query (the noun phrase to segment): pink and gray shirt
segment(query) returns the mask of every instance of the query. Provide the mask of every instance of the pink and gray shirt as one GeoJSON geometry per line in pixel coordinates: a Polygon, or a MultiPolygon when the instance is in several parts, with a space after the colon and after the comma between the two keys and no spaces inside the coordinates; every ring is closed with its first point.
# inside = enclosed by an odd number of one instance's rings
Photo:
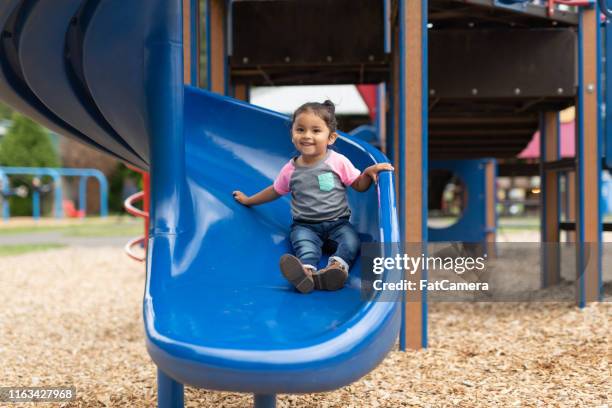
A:
{"type": "Polygon", "coordinates": [[[351,216],[346,193],[346,189],[362,174],[357,170],[347,157],[329,149],[324,159],[311,166],[301,166],[296,163],[296,158],[291,159],[281,170],[273,185],[275,191],[281,195],[292,192],[291,209],[294,221],[318,222],[334,220],[343,217],[351,216]]]}

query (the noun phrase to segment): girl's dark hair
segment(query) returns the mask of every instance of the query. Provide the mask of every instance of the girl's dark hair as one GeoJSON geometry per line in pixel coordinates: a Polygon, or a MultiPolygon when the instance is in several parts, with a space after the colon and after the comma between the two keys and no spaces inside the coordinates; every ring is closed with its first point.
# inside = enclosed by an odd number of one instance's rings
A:
{"type": "Polygon", "coordinates": [[[315,102],[309,102],[302,105],[294,112],[292,117],[291,124],[292,127],[297,117],[301,114],[305,112],[311,112],[318,116],[325,122],[331,133],[336,132],[337,130],[337,120],[335,114],[335,106],[333,102],[329,100],[325,100],[323,103],[315,102]]]}

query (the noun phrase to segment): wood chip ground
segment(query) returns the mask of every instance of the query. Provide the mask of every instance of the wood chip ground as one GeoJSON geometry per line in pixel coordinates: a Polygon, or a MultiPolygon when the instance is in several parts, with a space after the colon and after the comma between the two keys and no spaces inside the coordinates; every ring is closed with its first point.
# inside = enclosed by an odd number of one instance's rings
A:
{"type": "MultiPolygon", "coordinates": [[[[414,352],[392,352],[377,369],[356,383],[333,392],[307,395],[280,395],[278,407],[608,407],[611,387],[610,342],[611,303],[595,304],[581,310],[568,303],[494,304],[446,303],[430,307],[429,348],[414,352]]],[[[145,350],[141,308],[144,283],[144,267],[128,259],[119,248],[73,248],[0,258],[0,386],[46,386],[75,385],[78,399],[64,404],[31,403],[10,405],[16,407],[156,407],[155,367],[145,350]]],[[[199,390],[186,387],[186,407],[247,407],[252,403],[250,395],[199,390]]]]}

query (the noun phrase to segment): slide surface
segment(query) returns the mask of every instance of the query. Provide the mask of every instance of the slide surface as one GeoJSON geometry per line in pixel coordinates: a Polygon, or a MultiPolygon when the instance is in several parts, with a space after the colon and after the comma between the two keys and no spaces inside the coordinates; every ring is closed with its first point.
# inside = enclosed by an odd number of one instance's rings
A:
{"type": "MultiPolygon", "coordinates": [[[[179,382],[205,388],[260,393],[309,392],[331,390],[350,383],[374,368],[395,344],[400,326],[400,308],[397,302],[362,301],[360,294],[360,264],[353,266],[347,287],[337,292],[315,292],[305,296],[294,291],[278,271],[278,258],[289,250],[288,233],[291,222],[288,197],[252,209],[234,202],[231,193],[235,188],[251,194],[269,185],[285,162],[295,153],[290,141],[288,117],[191,87],[183,87],[181,0],[5,0],[0,5],[0,24],[4,32],[0,46],[0,99],[62,135],[72,137],[151,172],[152,188],[152,222],[143,308],[148,352],[161,370],[179,382]]],[[[385,172],[377,185],[365,193],[349,192],[353,222],[364,242],[391,242],[399,240],[392,175],[385,172]]],[[[361,169],[385,159],[381,152],[343,134],[335,146],[361,169]]]]}
{"type": "MultiPolygon", "coordinates": [[[[360,299],[360,264],[353,266],[348,286],[337,292],[316,291],[307,295],[298,294],[283,278],[278,269],[278,260],[283,253],[289,252],[288,231],[291,224],[288,195],[272,203],[253,208],[243,207],[234,201],[231,192],[237,188],[250,194],[270,185],[278,172],[294,152],[289,135],[289,122],[287,117],[188,87],[185,100],[187,169],[189,190],[194,203],[193,230],[184,233],[184,239],[174,242],[166,238],[152,238],[151,255],[144,309],[149,351],[160,367],[179,380],[209,388],[265,393],[320,391],[334,389],[357,379],[376,366],[396,341],[400,323],[398,304],[391,302],[365,302],[360,299]]],[[[352,220],[364,242],[392,241],[396,226],[391,175],[385,173],[379,186],[364,193],[350,192],[349,199],[353,211],[352,220]]],[[[337,143],[339,151],[348,156],[361,169],[383,158],[379,152],[343,136],[337,143]]]]}

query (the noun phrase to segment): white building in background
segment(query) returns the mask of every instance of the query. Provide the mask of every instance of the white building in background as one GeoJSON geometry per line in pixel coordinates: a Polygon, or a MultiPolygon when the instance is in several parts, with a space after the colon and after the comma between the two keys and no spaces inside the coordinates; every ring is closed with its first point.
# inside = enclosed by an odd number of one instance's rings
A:
{"type": "Polygon", "coordinates": [[[253,87],[250,91],[250,103],[278,112],[286,114],[292,114],[298,107],[307,102],[322,102],[329,98],[336,106],[336,114],[340,116],[357,116],[368,115],[368,107],[354,85],[325,85],[323,86],[315,85],[313,86],[299,86],[253,87]]]}

